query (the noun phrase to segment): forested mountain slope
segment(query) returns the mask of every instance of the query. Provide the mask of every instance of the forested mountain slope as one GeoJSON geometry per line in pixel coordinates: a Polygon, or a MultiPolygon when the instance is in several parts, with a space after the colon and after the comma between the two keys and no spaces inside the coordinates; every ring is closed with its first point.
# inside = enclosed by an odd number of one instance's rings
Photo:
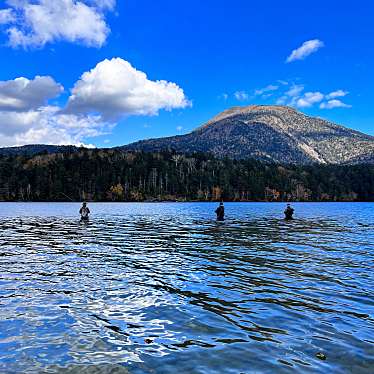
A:
{"type": "Polygon", "coordinates": [[[120,201],[179,200],[217,201],[221,199],[235,201],[374,201],[374,165],[323,165],[319,164],[305,165],[283,165],[255,160],[237,160],[226,158],[218,158],[205,154],[178,154],[171,152],[152,153],[134,152],[125,152],[118,150],[83,150],[76,152],[27,156],[0,156],[0,201],[64,201],[69,200],[120,201]]]}

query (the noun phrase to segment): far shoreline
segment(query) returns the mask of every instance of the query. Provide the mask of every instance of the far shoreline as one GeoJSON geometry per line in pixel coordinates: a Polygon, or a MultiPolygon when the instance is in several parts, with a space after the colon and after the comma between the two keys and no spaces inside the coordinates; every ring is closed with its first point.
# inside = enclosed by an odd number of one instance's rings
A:
{"type": "MultiPolygon", "coordinates": [[[[169,203],[182,204],[192,203],[217,204],[221,201],[201,201],[197,200],[175,201],[168,200],[158,201],[151,201],[147,200],[143,201],[93,201],[87,200],[75,201],[56,201],[53,200],[49,201],[0,201],[0,203],[29,204],[52,204],[79,204],[83,201],[87,202],[89,204],[165,204],[169,203]]],[[[316,200],[306,201],[273,201],[257,200],[239,201],[223,200],[224,204],[237,203],[253,203],[280,204],[321,203],[325,204],[334,203],[374,203],[374,201],[369,200],[363,201],[352,200],[352,201],[347,200],[331,201],[333,200],[323,201],[316,200]]]]}

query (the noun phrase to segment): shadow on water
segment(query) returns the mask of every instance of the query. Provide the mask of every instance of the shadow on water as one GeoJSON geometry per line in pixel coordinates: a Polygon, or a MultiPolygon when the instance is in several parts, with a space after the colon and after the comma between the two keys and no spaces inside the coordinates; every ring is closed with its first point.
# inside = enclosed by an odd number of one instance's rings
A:
{"type": "Polygon", "coordinates": [[[176,365],[181,372],[295,372],[371,372],[374,364],[373,247],[372,217],[342,220],[340,216],[310,216],[290,222],[270,217],[255,217],[230,219],[223,223],[212,222],[206,215],[163,214],[156,211],[154,215],[133,214],[112,217],[105,213],[85,224],[69,217],[0,217],[1,234],[0,249],[0,372],[96,373],[174,373],[176,365]],[[326,352],[327,360],[319,360],[315,354],[321,351],[326,352]]]}

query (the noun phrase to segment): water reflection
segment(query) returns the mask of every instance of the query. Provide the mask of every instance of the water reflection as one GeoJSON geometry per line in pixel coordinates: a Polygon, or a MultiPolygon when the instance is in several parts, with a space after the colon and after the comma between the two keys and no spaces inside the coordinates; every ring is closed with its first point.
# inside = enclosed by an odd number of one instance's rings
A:
{"type": "Polygon", "coordinates": [[[305,217],[290,223],[273,217],[273,205],[263,205],[258,213],[253,207],[251,216],[247,216],[248,204],[235,204],[236,217],[223,224],[210,220],[210,205],[153,205],[151,214],[146,214],[143,207],[128,207],[125,214],[109,214],[114,209],[123,209],[119,204],[97,206],[95,218],[87,224],[79,223],[76,217],[35,214],[26,206],[23,218],[1,213],[0,270],[0,372],[27,372],[174,373],[177,365],[181,372],[292,372],[296,369],[301,372],[372,372],[374,362],[373,249],[372,210],[363,205],[358,215],[348,203],[338,208],[304,205],[305,217]],[[314,355],[321,350],[327,354],[327,361],[321,361],[314,355]]]}

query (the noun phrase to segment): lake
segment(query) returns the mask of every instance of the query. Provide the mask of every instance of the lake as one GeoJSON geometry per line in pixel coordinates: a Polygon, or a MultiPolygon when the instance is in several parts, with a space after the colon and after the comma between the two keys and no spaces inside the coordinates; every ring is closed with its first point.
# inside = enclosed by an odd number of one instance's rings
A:
{"type": "Polygon", "coordinates": [[[80,223],[77,213],[81,205],[72,203],[0,203],[0,373],[305,373],[374,373],[374,203],[297,203],[295,220],[290,222],[282,220],[285,203],[226,203],[227,220],[222,224],[214,221],[215,203],[209,203],[89,204],[92,213],[90,223],[80,223]]]}

